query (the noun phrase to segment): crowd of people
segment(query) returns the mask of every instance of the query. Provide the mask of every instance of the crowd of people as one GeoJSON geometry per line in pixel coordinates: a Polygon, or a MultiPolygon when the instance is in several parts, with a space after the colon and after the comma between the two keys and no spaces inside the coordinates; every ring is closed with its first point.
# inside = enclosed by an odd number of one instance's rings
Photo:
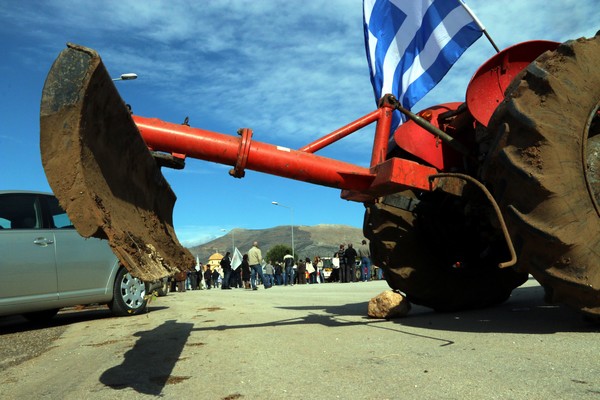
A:
{"type": "Polygon", "coordinates": [[[292,286],[298,284],[315,284],[329,282],[337,282],[344,283],[361,281],[365,282],[372,279],[383,279],[380,267],[375,269],[375,277],[373,274],[370,250],[366,240],[363,240],[357,251],[351,243],[341,244],[331,259],[331,266],[325,264],[320,256],[300,258],[296,261],[295,257],[287,250],[281,262],[263,259],[261,250],[256,240],[248,252],[243,254],[240,265],[233,266],[231,253],[227,251],[218,266],[203,265],[199,264],[194,271],[183,272],[175,276],[172,280],[171,291],[180,291],[206,289],[215,289],[228,290],[236,288],[251,290],[257,290],[260,283],[266,289],[276,286],[292,286]],[[325,276],[325,270],[330,267],[332,271],[327,280],[325,276]]]}

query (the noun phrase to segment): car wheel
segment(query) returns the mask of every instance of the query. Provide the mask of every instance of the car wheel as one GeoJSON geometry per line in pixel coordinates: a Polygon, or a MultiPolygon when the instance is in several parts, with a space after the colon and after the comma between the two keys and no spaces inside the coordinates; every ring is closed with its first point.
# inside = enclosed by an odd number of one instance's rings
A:
{"type": "Polygon", "coordinates": [[[27,313],[23,314],[23,317],[32,322],[37,323],[45,323],[49,321],[58,313],[59,309],[51,309],[49,310],[45,310],[34,312],[27,313]]]}
{"type": "Polygon", "coordinates": [[[139,279],[132,276],[125,268],[121,268],[117,274],[114,285],[113,292],[113,299],[109,305],[110,308],[113,313],[118,316],[136,315],[145,311],[147,304],[145,283],[139,279]]]}

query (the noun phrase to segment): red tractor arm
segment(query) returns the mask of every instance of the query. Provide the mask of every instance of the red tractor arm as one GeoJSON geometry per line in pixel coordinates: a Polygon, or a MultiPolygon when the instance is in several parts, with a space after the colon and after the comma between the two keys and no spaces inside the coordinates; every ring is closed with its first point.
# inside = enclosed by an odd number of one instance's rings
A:
{"type": "Polygon", "coordinates": [[[132,115],[118,93],[99,56],[94,50],[71,44],[58,57],[49,73],[43,89],[40,123],[40,144],[43,164],[50,185],[79,232],[86,237],[94,236],[108,239],[120,260],[135,275],[147,280],[156,279],[193,265],[195,259],[178,242],[172,226],[172,213],[175,197],[149,151],[169,153],[176,157],[191,157],[231,165],[231,176],[240,177],[249,169],[326,186],[342,189],[344,198],[357,201],[372,201],[376,198],[406,188],[429,190],[431,186],[428,177],[438,172],[435,168],[410,160],[398,158],[386,159],[393,104],[384,101],[380,108],[306,146],[299,150],[253,141],[251,129],[241,129],[238,137],[132,115]],[[318,150],[372,123],[376,123],[374,144],[370,169],[313,154],[318,150]]]}
{"type": "Polygon", "coordinates": [[[233,166],[230,175],[239,178],[243,177],[247,169],[348,191],[344,198],[351,200],[366,201],[409,187],[427,191],[431,187],[427,177],[438,172],[436,169],[413,161],[398,159],[386,160],[392,105],[385,102],[379,109],[297,150],[286,147],[254,141],[252,129],[243,128],[238,131],[238,137],[192,127],[134,115],[133,119],[143,139],[151,150],[170,153],[177,157],[189,157],[233,166]],[[377,123],[372,156],[371,169],[314,154],[315,152],[372,123],[377,123]]]}

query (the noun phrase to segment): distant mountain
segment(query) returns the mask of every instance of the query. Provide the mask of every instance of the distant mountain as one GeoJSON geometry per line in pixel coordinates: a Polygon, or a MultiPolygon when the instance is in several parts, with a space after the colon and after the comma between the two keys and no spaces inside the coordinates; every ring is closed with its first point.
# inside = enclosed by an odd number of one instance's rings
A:
{"type": "MultiPolygon", "coordinates": [[[[314,256],[332,256],[341,243],[352,243],[356,249],[363,239],[362,229],[344,225],[331,225],[324,224],[313,226],[294,226],[294,253],[303,258],[307,257],[314,258],[314,256]]],[[[264,256],[274,246],[280,244],[291,246],[291,229],[289,225],[257,230],[243,229],[237,228],[229,232],[224,236],[207,243],[188,248],[194,256],[198,255],[201,262],[205,263],[211,255],[217,252],[223,254],[232,249],[232,238],[240,252],[245,253],[251,248],[253,241],[258,241],[264,256]]]]}

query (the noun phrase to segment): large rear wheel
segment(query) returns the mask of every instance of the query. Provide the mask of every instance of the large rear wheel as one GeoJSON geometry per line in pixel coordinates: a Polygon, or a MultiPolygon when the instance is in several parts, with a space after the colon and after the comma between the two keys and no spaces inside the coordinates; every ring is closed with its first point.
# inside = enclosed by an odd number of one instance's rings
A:
{"type": "Polygon", "coordinates": [[[512,290],[526,281],[528,275],[511,268],[499,269],[498,264],[508,259],[505,243],[493,234],[494,228],[485,221],[486,208],[479,198],[460,198],[442,193],[428,193],[418,199],[413,192],[408,191],[397,195],[404,199],[403,204],[419,205],[403,208],[387,204],[385,199],[367,207],[363,232],[370,241],[373,263],[384,270],[385,277],[390,287],[403,292],[412,303],[423,305],[439,311],[447,311],[485,307],[501,303],[509,297],[512,290]]]}
{"type": "Polygon", "coordinates": [[[593,316],[600,316],[600,172],[600,118],[598,114],[600,98],[600,36],[591,39],[572,41],[562,44],[556,51],[543,54],[526,69],[521,80],[513,83],[504,101],[498,108],[490,121],[489,129],[499,134],[490,154],[484,175],[504,213],[517,253],[520,267],[528,271],[546,288],[547,296],[551,301],[564,303],[593,316]]]}

